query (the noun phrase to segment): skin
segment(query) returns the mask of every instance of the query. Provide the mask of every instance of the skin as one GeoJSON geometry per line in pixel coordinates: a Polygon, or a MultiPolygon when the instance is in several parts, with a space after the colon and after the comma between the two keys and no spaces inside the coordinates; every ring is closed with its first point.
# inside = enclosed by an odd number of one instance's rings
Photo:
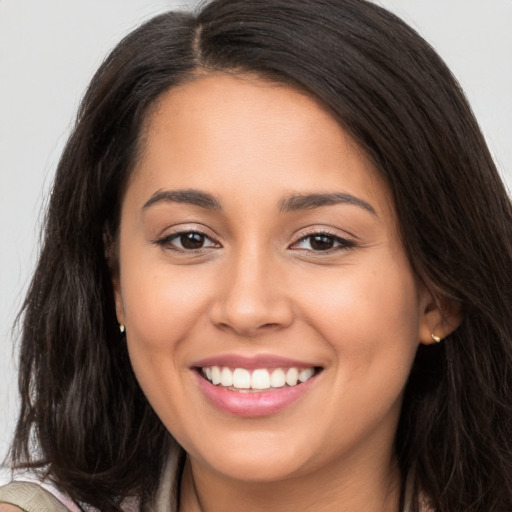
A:
{"type": "Polygon", "coordinates": [[[164,424],[188,453],[181,488],[180,511],[290,510],[315,511],[398,511],[400,481],[392,446],[400,411],[403,390],[419,343],[430,343],[432,331],[442,338],[454,327],[442,318],[430,294],[415,278],[398,236],[397,221],[388,187],[362,151],[318,101],[291,88],[247,75],[206,74],[164,94],[147,120],[144,147],[123,199],[114,284],[118,321],[126,326],[126,338],[133,367],[142,389],[164,424]],[[298,359],[323,368],[304,396],[280,412],[259,418],[241,418],[221,411],[206,400],[199,387],[193,362],[220,354],[253,355],[269,354],[298,359]],[[349,194],[372,208],[346,202],[293,211],[281,211],[282,200],[291,194],[333,193],[349,194]],[[220,202],[220,209],[161,199],[143,207],[157,192],[194,189],[212,195],[220,202]],[[196,250],[181,249],[178,233],[189,230],[205,233],[203,246],[196,250]],[[314,250],[311,236],[326,231],[331,250],[314,250]]]}

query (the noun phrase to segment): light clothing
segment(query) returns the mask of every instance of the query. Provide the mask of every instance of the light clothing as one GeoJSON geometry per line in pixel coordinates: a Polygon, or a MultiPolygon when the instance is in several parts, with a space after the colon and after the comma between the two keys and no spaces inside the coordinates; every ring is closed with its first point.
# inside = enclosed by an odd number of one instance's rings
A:
{"type": "MultiPolygon", "coordinates": [[[[54,486],[47,482],[41,480],[31,473],[27,471],[14,473],[14,480],[6,487],[0,487],[0,503],[5,502],[5,503],[18,504],[15,500],[19,500],[20,506],[30,512],[32,505],[32,501],[40,507],[36,510],[55,510],[57,512],[81,512],[80,508],[68,497],[62,493],[54,486]],[[33,486],[36,485],[47,492],[36,492],[33,486]],[[63,507],[58,508],[57,500],[63,507]],[[34,493],[38,494],[35,497],[34,493]]],[[[90,512],[94,512],[93,508],[90,512]]]]}
{"type": "MultiPolygon", "coordinates": [[[[14,481],[6,486],[0,488],[0,503],[7,503],[19,506],[23,510],[27,512],[81,512],[80,508],[68,497],[63,494],[51,484],[40,480],[28,473],[16,474],[14,481]]],[[[180,454],[178,450],[174,450],[171,455],[164,470],[154,503],[150,510],[154,512],[178,512],[178,502],[177,498],[179,481],[178,477],[180,454]]],[[[140,512],[137,503],[130,501],[123,505],[124,512],[140,512]]],[[[432,510],[424,503],[420,512],[432,512],[432,510]]],[[[82,507],[89,512],[101,512],[91,507],[82,507]]],[[[406,506],[404,512],[408,512],[410,507],[406,506]]]]}
{"type": "MultiPolygon", "coordinates": [[[[27,512],[81,512],[85,510],[89,512],[102,512],[94,508],[83,505],[81,509],[76,503],[50,483],[40,479],[29,471],[14,472],[12,482],[0,488],[0,502],[15,505],[27,512]]],[[[179,481],[178,477],[180,454],[179,450],[173,450],[163,473],[154,503],[151,509],[154,512],[178,512],[177,494],[179,481]]],[[[123,511],[128,512],[140,512],[136,500],[127,500],[123,505],[123,511]]]]}

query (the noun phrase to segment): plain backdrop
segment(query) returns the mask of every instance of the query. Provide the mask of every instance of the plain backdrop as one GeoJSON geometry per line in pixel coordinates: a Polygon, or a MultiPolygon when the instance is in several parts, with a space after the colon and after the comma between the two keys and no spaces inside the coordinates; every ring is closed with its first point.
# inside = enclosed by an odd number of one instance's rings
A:
{"type": "MultiPolygon", "coordinates": [[[[17,408],[15,345],[17,334],[12,327],[33,269],[39,246],[39,228],[54,170],[73,121],[79,101],[89,80],[110,49],[129,31],[149,17],[175,6],[195,5],[185,0],[0,0],[0,461],[6,453],[14,426],[17,408]]],[[[502,175],[512,190],[512,0],[380,0],[376,2],[389,8],[420,32],[439,52],[461,83],[472,105],[502,175]]]]}

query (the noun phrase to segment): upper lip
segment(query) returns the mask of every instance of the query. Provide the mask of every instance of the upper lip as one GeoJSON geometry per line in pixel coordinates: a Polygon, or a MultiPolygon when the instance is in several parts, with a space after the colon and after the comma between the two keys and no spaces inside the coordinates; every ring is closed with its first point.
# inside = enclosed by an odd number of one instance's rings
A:
{"type": "Polygon", "coordinates": [[[292,367],[299,368],[311,368],[320,366],[311,362],[307,362],[281,356],[266,354],[251,356],[231,354],[225,354],[206,358],[195,362],[191,366],[196,368],[216,366],[223,367],[252,369],[267,368],[288,368],[292,367]]]}

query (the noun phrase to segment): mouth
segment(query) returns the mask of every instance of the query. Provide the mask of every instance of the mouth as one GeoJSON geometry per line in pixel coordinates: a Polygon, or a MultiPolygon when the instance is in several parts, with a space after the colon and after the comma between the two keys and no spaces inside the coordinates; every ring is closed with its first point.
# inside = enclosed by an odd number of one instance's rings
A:
{"type": "Polygon", "coordinates": [[[232,356],[226,355],[197,361],[191,368],[196,377],[199,388],[208,402],[221,412],[244,418],[259,418],[280,413],[309,394],[319,381],[324,368],[303,362],[280,357],[262,355],[254,357],[232,356]]]}
{"type": "Polygon", "coordinates": [[[212,365],[213,366],[204,366],[196,368],[201,377],[213,385],[231,391],[243,393],[256,393],[267,392],[287,388],[292,388],[300,385],[306,382],[321,371],[321,367],[298,367],[258,368],[253,369],[241,367],[231,368],[233,367],[212,365]]]}

